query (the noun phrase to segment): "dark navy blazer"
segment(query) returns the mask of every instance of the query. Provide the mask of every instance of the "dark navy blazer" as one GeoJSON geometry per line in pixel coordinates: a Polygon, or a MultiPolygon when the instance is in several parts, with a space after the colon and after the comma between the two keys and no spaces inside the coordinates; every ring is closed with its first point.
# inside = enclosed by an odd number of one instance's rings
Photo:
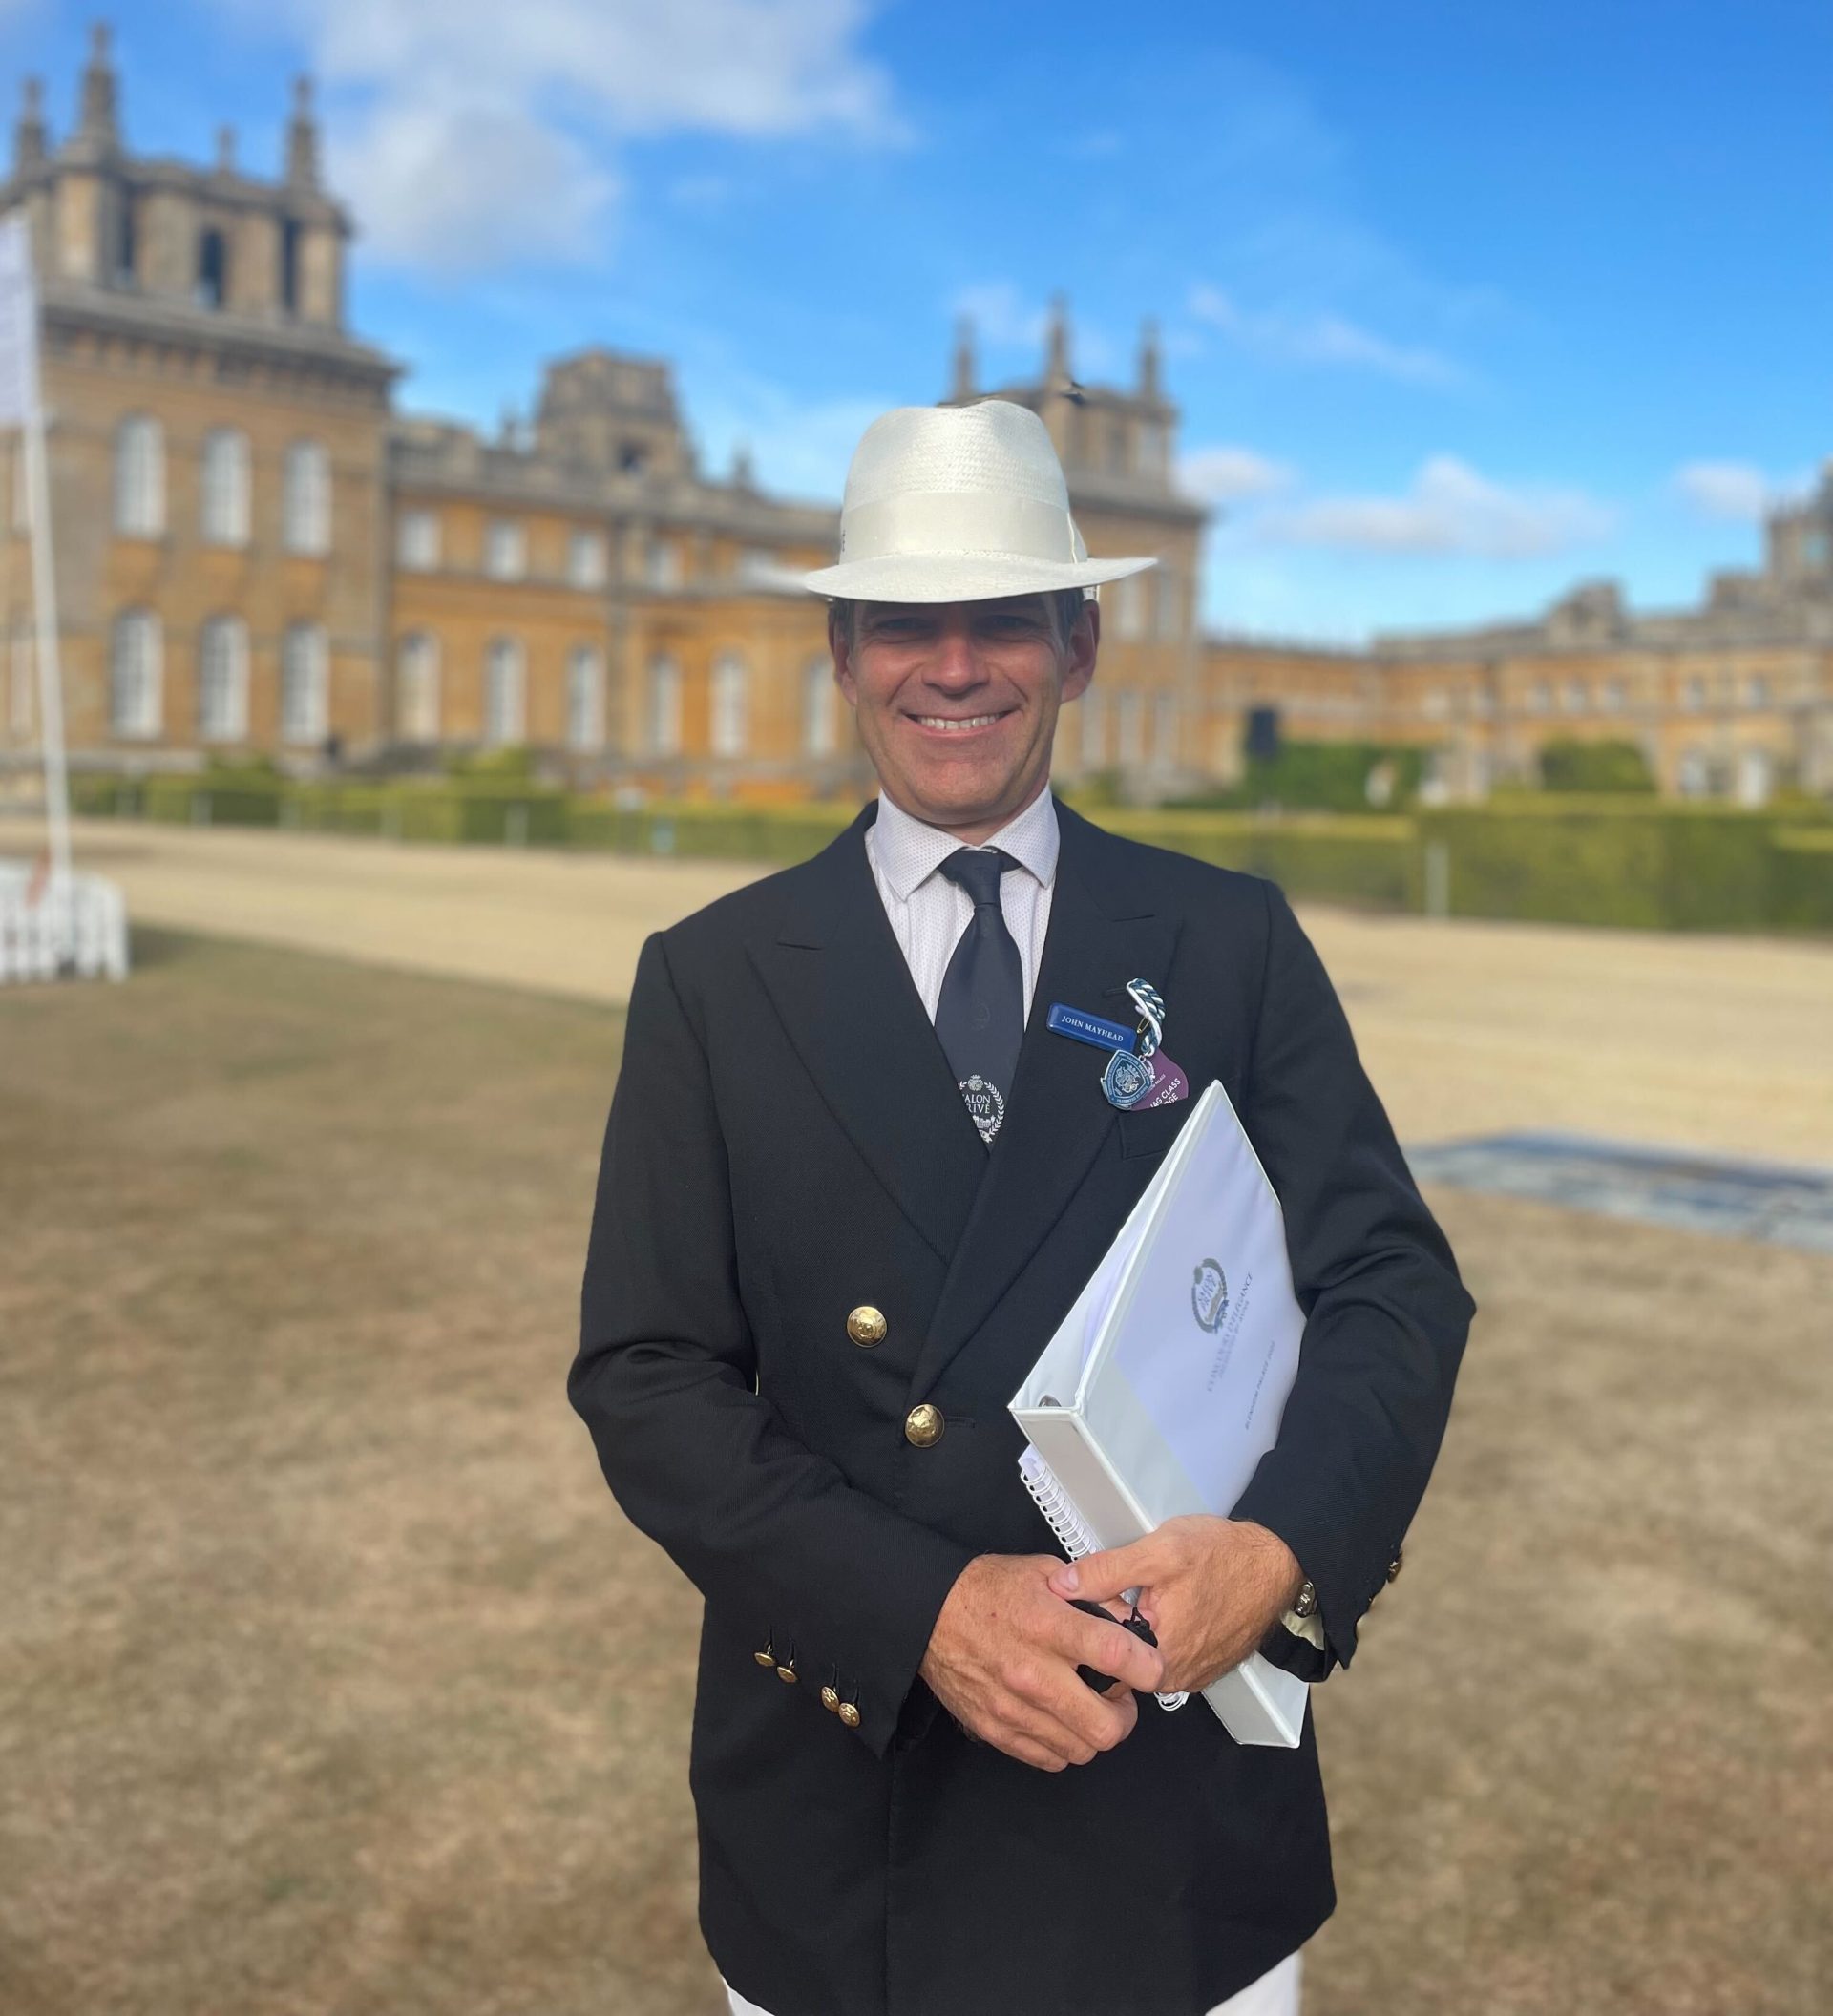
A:
{"type": "Polygon", "coordinates": [[[1332,1662],[1346,1664],[1434,1464],[1473,1307],[1364,1074],[1333,988],[1281,894],[1271,884],[1112,836],[1060,806],[1062,847],[1043,962],[1002,1130],[989,1152],[970,1122],[873,883],[862,838],[873,808],[816,858],[740,891],[647,941],[637,971],[599,1182],[569,1391],[619,1503],[681,1566],[706,1597],[689,1773],[700,1825],[702,1925],[716,1964],[740,1993],[780,2016],[1199,2016],[1298,1947],[1334,1905],[1326,1817],[1312,1731],[1296,1751],[1237,1746],[1200,1702],[1176,1714],[1145,1703],[1133,1735],[1087,1766],[1045,1774],[967,1738],[916,1677],[936,1615],[959,1570],[978,1553],[1054,1550],[1016,1469],[1022,1439],[1005,1405],[1153,1172],[1190,1106],[1119,1113],[1102,1096],[1098,1055],[1043,1028],[1053,1000],[1124,1019],[1129,977],[1152,980],[1168,1002],[1166,1044],[1197,1090],[1221,1079],[1281,1199],[1306,1332],[1280,1433],[1235,1510],[1284,1537],[1317,1587],[1332,1662]],[[943,1415],[940,1439],[914,1447],[905,1419],[923,1401],[943,1415]],[[875,1347],[853,1343],[846,1318],[866,1304],[888,1319],[875,1347]],[[824,1686],[858,1712],[824,1710],[824,1686]]]}

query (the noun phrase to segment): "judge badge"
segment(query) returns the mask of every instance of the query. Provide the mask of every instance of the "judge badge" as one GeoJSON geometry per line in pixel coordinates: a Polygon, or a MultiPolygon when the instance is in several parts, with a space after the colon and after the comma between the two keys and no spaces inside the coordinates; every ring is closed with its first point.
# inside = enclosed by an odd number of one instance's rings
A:
{"type": "Polygon", "coordinates": [[[1166,1010],[1162,996],[1145,980],[1136,978],[1127,983],[1127,992],[1140,1018],[1136,1032],[1129,1032],[1125,1026],[1060,1003],[1050,1006],[1046,1025],[1054,1032],[1111,1052],[1100,1082],[1109,1103],[1126,1111],[1144,1104],[1169,1103],[1188,1095],[1188,1082],[1182,1071],[1159,1051],[1166,1010]]]}

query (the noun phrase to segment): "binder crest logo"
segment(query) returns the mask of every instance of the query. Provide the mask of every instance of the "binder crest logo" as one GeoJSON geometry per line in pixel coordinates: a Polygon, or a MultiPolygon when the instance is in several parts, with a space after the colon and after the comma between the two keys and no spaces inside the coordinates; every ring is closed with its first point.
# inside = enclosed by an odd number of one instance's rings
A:
{"type": "Polygon", "coordinates": [[[1191,1296],[1193,1313],[1200,1328],[1212,1334],[1219,1332],[1226,1318],[1230,1303],[1228,1284],[1223,1269],[1217,1261],[1206,1257],[1194,1270],[1191,1296]]]}

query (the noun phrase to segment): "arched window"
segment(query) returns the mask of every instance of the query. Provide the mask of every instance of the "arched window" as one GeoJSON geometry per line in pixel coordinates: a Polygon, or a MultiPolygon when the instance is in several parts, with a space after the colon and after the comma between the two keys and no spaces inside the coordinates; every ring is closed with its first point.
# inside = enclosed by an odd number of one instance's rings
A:
{"type": "Polygon", "coordinates": [[[603,742],[603,665],[600,652],[592,644],[576,644],[569,654],[567,684],[567,738],[569,746],[577,751],[600,747],[603,742]]]}
{"type": "Polygon", "coordinates": [[[249,449],[246,435],[238,429],[225,427],[213,430],[204,439],[201,463],[201,536],[206,544],[244,546],[249,538],[249,449]]]}
{"type": "Polygon", "coordinates": [[[227,241],[221,229],[207,228],[200,233],[199,241],[195,297],[200,304],[210,307],[221,307],[227,296],[229,261],[227,241]]]}
{"type": "Polygon", "coordinates": [[[403,739],[414,742],[437,742],[440,730],[439,659],[437,640],[429,633],[415,632],[402,638],[398,651],[397,732],[403,739]]]}
{"type": "Polygon", "coordinates": [[[1082,711],[1081,762],[1085,769],[1099,770],[1106,762],[1106,695],[1091,687],[1085,692],[1080,704],[1082,711]]]}
{"type": "Polygon", "coordinates": [[[682,744],[681,675],[677,662],[665,654],[652,659],[648,671],[645,740],[649,753],[660,756],[679,755],[682,744]]]}
{"type": "Polygon", "coordinates": [[[1143,712],[1140,694],[1127,690],[1116,697],[1118,730],[1118,761],[1124,766],[1137,766],[1143,760],[1143,712]]]}
{"type": "Polygon", "coordinates": [[[247,640],[245,624],[239,617],[223,615],[207,620],[200,630],[198,679],[198,732],[201,741],[241,741],[247,734],[247,640]]]}
{"type": "Polygon", "coordinates": [[[717,658],[712,668],[710,704],[710,745],[713,757],[733,758],[745,753],[748,732],[748,669],[743,658],[729,651],[717,658]]]}
{"type": "Polygon", "coordinates": [[[158,420],[147,414],[132,414],[121,420],[116,436],[115,512],[116,532],[128,536],[158,536],[165,530],[163,433],[158,420]]]}
{"type": "Polygon", "coordinates": [[[327,724],[327,665],[325,631],[316,623],[301,622],[288,626],[282,640],[281,730],[284,741],[298,744],[313,744],[325,740],[327,724]]]}
{"type": "Polygon", "coordinates": [[[567,579],[570,586],[594,590],[605,583],[607,570],[606,547],[603,536],[598,532],[575,528],[569,535],[567,553],[567,579]]]}
{"type": "Polygon", "coordinates": [[[489,641],[486,657],[483,736],[487,744],[497,746],[519,743],[524,737],[524,661],[521,643],[516,639],[499,637],[489,641]]]}
{"type": "Polygon", "coordinates": [[[158,735],[161,724],[162,649],[158,619],[152,611],[137,609],[122,612],[115,620],[111,640],[110,668],[110,718],[112,733],[121,737],[146,738],[158,735]]]}
{"type": "Polygon", "coordinates": [[[517,520],[491,519],[486,529],[484,555],[485,572],[490,578],[500,579],[521,579],[526,572],[526,554],[524,529],[517,520]]]}
{"type": "Polygon", "coordinates": [[[288,552],[317,556],[328,553],[330,542],[331,494],[329,460],[324,445],[316,440],[300,440],[290,444],[285,452],[283,479],[283,544],[288,552]]]}
{"type": "Polygon", "coordinates": [[[837,694],[831,659],[824,656],[808,661],[803,673],[803,743],[805,753],[812,757],[827,757],[834,752],[836,742],[837,694]]]}

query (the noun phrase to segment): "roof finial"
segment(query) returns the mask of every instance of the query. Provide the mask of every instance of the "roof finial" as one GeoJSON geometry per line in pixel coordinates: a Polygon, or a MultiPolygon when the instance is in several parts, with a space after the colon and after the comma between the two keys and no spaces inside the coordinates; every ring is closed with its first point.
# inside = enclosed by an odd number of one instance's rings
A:
{"type": "Polygon", "coordinates": [[[963,314],[957,321],[953,367],[952,397],[959,401],[969,401],[975,396],[976,363],[975,358],[975,330],[972,319],[963,314]]]}
{"type": "Polygon", "coordinates": [[[1045,367],[1046,383],[1054,388],[1060,388],[1071,382],[1068,312],[1066,297],[1060,292],[1052,298],[1048,329],[1045,367]]]}
{"type": "Polygon", "coordinates": [[[47,153],[47,137],[43,111],[43,94],[41,80],[35,76],[27,76],[23,83],[21,106],[14,129],[14,173],[18,174],[41,164],[47,153]]]}
{"type": "Polygon", "coordinates": [[[104,22],[92,25],[90,55],[81,78],[81,111],[78,132],[83,137],[111,146],[119,143],[116,78],[110,58],[110,30],[104,22]]]}
{"type": "Polygon", "coordinates": [[[733,445],[729,479],[732,489],[748,492],[755,491],[755,471],[750,448],[747,442],[740,440],[733,445]]]}
{"type": "Polygon", "coordinates": [[[313,85],[309,75],[302,74],[295,78],[293,88],[293,107],[286,136],[285,179],[292,187],[306,189],[316,188],[318,181],[318,133],[313,108],[313,85]]]}
{"type": "Polygon", "coordinates": [[[236,128],[231,124],[224,123],[217,128],[217,172],[225,175],[233,175],[236,171],[236,128]]]}
{"type": "Polygon", "coordinates": [[[1138,394],[1144,400],[1157,401],[1161,396],[1161,356],[1158,327],[1155,321],[1148,317],[1142,323],[1138,368],[1138,394]]]}

